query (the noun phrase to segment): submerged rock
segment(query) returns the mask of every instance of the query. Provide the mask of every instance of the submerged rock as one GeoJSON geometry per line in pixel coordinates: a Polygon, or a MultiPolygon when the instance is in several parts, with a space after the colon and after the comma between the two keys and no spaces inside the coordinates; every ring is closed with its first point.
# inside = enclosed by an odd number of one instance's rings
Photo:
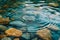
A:
{"type": "Polygon", "coordinates": [[[0,10],[0,14],[4,12],[6,12],[6,10],[0,10]]]}
{"type": "Polygon", "coordinates": [[[17,28],[23,32],[26,32],[27,30],[27,28],[25,27],[21,27],[23,28],[17,28]]]}
{"type": "Polygon", "coordinates": [[[14,40],[21,40],[18,38],[14,38],[14,40]]]}
{"type": "Polygon", "coordinates": [[[45,40],[51,40],[51,35],[50,30],[46,28],[47,29],[38,30],[37,33],[38,36],[45,40]]]}
{"type": "Polygon", "coordinates": [[[0,40],[12,40],[12,39],[8,37],[5,37],[0,40]]]}
{"type": "Polygon", "coordinates": [[[20,37],[22,35],[22,31],[18,30],[14,28],[11,28],[5,31],[5,32],[7,36],[11,36],[20,37]]]}
{"type": "Polygon", "coordinates": [[[8,24],[10,22],[9,17],[6,18],[0,17],[0,24],[8,24]]]}
{"type": "Polygon", "coordinates": [[[6,35],[2,34],[0,34],[0,39],[6,37],[6,35]]]}
{"type": "Polygon", "coordinates": [[[37,38],[33,38],[35,39],[31,39],[34,40],[39,40],[37,38]]]}
{"type": "Polygon", "coordinates": [[[30,34],[28,33],[26,33],[21,36],[26,39],[30,39],[30,34]]]}
{"type": "Polygon", "coordinates": [[[47,28],[54,30],[60,30],[60,28],[58,26],[50,24],[50,26],[49,24],[47,28]]]}
{"type": "Polygon", "coordinates": [[[35,21],[35,17],[33,16],[29,16],[25,15],[24,17],[23,15],[23,19],[27,21],[35,21]]]}
{"type": "Polygon", "coordinates": [[[3,31],[7,30],[7,27],[2,25],[0,25],[0,30],[4,30],[3,31]]]}
{"type": "Polygon", "coordinates": [[[58,7],[60,5],[57,3],[49,3],[50,6],[58,7]]]}
{"type": "Polygon", "coordinates": [[[10,6],[6,4],[6,5],[3,6],[3,8],[8,8],[10,6]]]}
{"type": "Polygon", "coordinates": [[[14,21],[10,22],[10,25],[15,26],[20,26],[18,27],[22,26],[26,26],[26,24],[20,21],[14,21]]]}

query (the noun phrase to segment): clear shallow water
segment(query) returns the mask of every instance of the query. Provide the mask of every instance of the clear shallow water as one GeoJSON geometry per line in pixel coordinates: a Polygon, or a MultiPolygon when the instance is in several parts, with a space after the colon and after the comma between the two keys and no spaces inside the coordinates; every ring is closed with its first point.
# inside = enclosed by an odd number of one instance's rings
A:
{"type": "MultiPolygon", "coordinates": [[[[47,5],[47,3],[43,3],[39,4],[25,4],[21,6],[23,7],[19,6],[18,8],[12,10],[15,10],[17,12],[13,13],[13,16],[10,16],[16,20],[14,21],[20,21],[24,23],[21,23],[21,25],[23,24],[27,24],[24,26],[28,26],[27,27],[28,32],[35,32],[40,29],[41,29],[50,24],[51,24],[55,25],[53,24],[57,25],[55,24],[59,25],[60,21],[60,11],[59,10],[60,8],[55,8],[47,5]],[[41,6],[42,5],[44,6],[41,6]],[[37,6],[37,7],[36,8],[36,6],[37,6]]],[[[14,25],[18,25],[20,23],[16,24],[14,25]]],[[[10,25],[15,24],[13,23],[10,25]]]]}
{"type": "Polygon", "coordinates": [[[33,4],[25,3],[27,4],[20,5],[16,8],[8,8],[8,12],[7,11],[5,16],[2,17],[9,17],[10,19],[13,18],[14,20],[15,21],[11,21],[8,25],[8,28],[13,28],[11,27],[16,28],[20,30],[24,30],[22,31],[26,33],[23,33],[22,38],[23,36],[22,40],[26,40],[24,39],[28,40],[32,40],[36,35],[35,33],[39,30],[42,30],[46,28],[49,28],[49,29],[51,32],[52,40],[58,40],[60,36],[60,30],[59,29],[55,30],[54,29],[55,27],[51,28],[50,29],[49,26],[51,24],[56,26],[57,27],[56,28],[60,28],[60,8],[56,7],[48,6],[48,4],[47,3],[43,3],[33,4]],[[26,38],[26,36],[29,31],[29,35],[31,36],[27,36],[26,38]],[[9,12],[11,10],[13,10],[13,12],[9,12]],[[28,39],[28,37],[29,37],[29,38],[28,39]]]}

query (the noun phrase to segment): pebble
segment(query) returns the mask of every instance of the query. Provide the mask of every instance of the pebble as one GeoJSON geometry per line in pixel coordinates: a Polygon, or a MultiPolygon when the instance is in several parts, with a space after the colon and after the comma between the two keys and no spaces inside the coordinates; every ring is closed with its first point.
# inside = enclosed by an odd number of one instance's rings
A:
{"type": "Polygon", "coordinates": [[[2,25],[0,25],[0,30],[4,30],[3,31],[7,30],[7,27],[2,25]]]}
{"type": "Polygon", "coordinates": [[[5,37],[0,40],[12,40],[12,39],[8,37],[5,37]]]}
{"type": "Polygon", "coordinates": [[[2,34],[0,34],[0,39],[6,37],[6,35],[2,34]]]}
{"type": "Polygon", "coordinates": [[[20,21],[14,21],[10,22],[10,25],[15,26],[20,26],[18,27],[22,26],[26,26],[26,24],[20,21]]]}
{"type": "Polygon", "coordinates": [[[14,28],[11,28],[5,31],[5,32],[7,36],[11,36],[20,37],[22,35],[22,31],[19,30],[14,28]]]}
{"type": "Polygon", "coordinates": [[[9,21],[9,17],[6,18],[0,17],[0,24],[8,24],[10,20],[9,21]]]}
{"type": "Polygon", "coordinates": [[[60,5],[57,3],[49,3],[50,6],[58,7],[60,5]]]}
{"type": "Polygon", "coordinates": [[[35,21],[35,17],[33,16],[29,16],[25,15],[24,17],[23,15],[23,19],[29,21],[27,20],[31,21],[35,21]]]}
{"type": "Polygon", "coordinates": [[[10,19],[13,21],[16,19],[12,18],[10,19]]]}
{"type": "Polygon", "coordinates": [[[51,40],[51,38],[50,29],[49,31],[46,27],[46,29],[38,30],[37,33],[38,36],[46,40],[51,40]]]}
{"type": "Polygon", "coordinates": [[[13,7],[18,7],[18,5],[19,4],[15,3],[14,2],[13,7]]]}
{"type": "Polygon", "coordinates": [[[37,38],[33,38],[35,39],[31,39],[34,40],[39,40],[37,38]]]}
{"type": "Polygon", "coordinates": [[[26,33],[21,36],[26,39],[30,39],[30,34],[28,33],[26,33]]]}
{"type": "Polygon", "coordinates": [[[53,30],[60,30],[60,28],[58,26],[50,24],[50,26],[49,24],[47,28],[49,28],[53,30]]]}
{"type": "Polygon", "coordinates": [[[14,40],[21,40],[18,38],[14,38],[14,40]]]}
{"type": "Polygon", "coordinates": [[[0,13],[7,11],[5,10],[0,10],[0,13]]]}
{"type": "Polygon", "coordinates": [[[21,27],[23,28],[17,28],[20,30],[24,32],[26,32],[27,28],[25,27],[21,27]]]}
{"type": "Polygon", "coordinates": [[[7,4],[2,7],[4,8],[8,8],[9,6],[7,4]]]}

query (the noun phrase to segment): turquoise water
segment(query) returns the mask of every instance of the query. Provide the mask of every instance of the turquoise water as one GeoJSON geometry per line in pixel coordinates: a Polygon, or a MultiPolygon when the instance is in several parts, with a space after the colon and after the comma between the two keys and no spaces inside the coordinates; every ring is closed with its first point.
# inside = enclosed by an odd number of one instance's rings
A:
{"type": "MultiPolygon", "coordinates": [[[[37,40],[40,40],[40,38],[38,38],[38,36],[36,35],[36,33],[38,30],[43,30],[43,29],[48,28],[51,31],[51,40],[60,40],[59,38],[60,38],[60,8],[59,7],[49,6],[48,3],[45,2],[44,4],[44,1],[41,1],[41,3],[34,3],[29,1],[27,2],[28,1],[24,2],[24,3],[17,6],[17,7],[10,7],[6,9],[6,11],[4,15],[0,14],[0,15],[2,15],[4,18],[9,17],[10,20],[12,21],[10,21],[8,25],[4,25],[4,26],[8,27],[7,29],[9,29],[9,28],[15,28],[21,30],[23,33],[21,40],[33,40],[36,36],[38,39],[37,40]],[[51,26],[51,25],[55,25],[56,27],[54,27],[52,26],[51,28],[49,28],[49,25],[51,26]],[[29,33],[30,36],[28,36],[26,37],[27,33],[29,33]],[[14,20],[11,20],[12,17],[14,20]],[[55,30],[54,28],[56,28],[55,30]],[[53,28],[52,27],[53,27],[53,28]]],[[[5,4],[5,1],[4,1],[4,4],[5,4]]],[[[3,24],[0,24],[0,25],[3,25],[3,24]]],[[[13,37],[10,37],[12,39],[13,37]]],[[[41,40],[43,39],[42,37],[41,40]]],[[[1,4],[3,6],[3,4],[1,4]]]]}

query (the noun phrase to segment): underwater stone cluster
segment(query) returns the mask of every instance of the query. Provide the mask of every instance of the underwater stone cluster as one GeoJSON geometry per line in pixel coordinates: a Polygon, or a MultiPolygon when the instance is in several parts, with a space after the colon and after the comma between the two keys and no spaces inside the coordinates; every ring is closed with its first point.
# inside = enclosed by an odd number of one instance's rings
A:
{"type": "Polygon", "coordinates": [[[59,8],[60,10],[59,5],[58,3],[53,3],[55,2],[51,3],[45,3],[35,4],[37,3],[33,4],[35,3],[29,4],[30,3],[25,3],[25,0],[0,0],[0,39],[3,40],[60,40],[60,18],[59,20],[60,16],[60,12],[59,8]]]}

